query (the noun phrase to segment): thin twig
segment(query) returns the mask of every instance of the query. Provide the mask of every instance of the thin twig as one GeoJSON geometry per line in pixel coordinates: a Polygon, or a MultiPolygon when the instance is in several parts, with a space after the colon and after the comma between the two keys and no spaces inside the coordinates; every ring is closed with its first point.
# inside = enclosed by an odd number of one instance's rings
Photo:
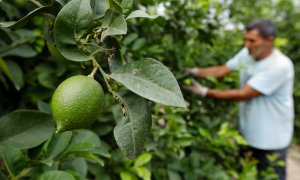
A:
{"type": "Polygon", "coordinates": [[[92,71],[90,75],[87,76],[94,78],[94,76],[98,69],[99,68],[95,66],[92,71]]]}
{"type": "Polygon", "coordinates": [[[107,75],[98,63],[94,57],[93,60],[94,65],[98,67],[101,73],[104,78],[106,84],[109,92],[113,92],[112,89],[107,80],[108,79],[110,78],[108,74],[107,75]]]}

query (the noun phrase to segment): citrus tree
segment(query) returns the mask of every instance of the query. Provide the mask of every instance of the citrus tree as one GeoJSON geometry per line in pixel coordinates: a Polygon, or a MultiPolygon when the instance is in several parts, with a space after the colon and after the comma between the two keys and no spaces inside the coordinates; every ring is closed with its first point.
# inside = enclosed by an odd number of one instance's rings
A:
{"type": "MultiPolygon", "coordinates": [[[[126,57],[131,58],[153,54],[166,64],[172,67],[180,84],[189,83],[189,78],[184,76],[182,72],[184,68],[198,66],[203,67],[223,64],[243,47],[243,26],[253,18],[270,18],[276,23],[278,30],[275,46],[289,56],[295,64],[295,70],[298,71],[298,41],[299,35],[294,30],[299,28],[299,23],[294,20],[300,16],[296,5],[291,1],[235,1],[188,1],[148,1],[144,3],[151,11],[162,4],[166,7],[164,11],[167,22],[163,32],[156,26],[148,26],[149,21],[139,20],[124,41],[126,47],[126,57]],[[153,32],[157,33],[155,37],[151,36],[153,32]]],[[[255,172],[253,164],[242,159],[237,160],[238,148],[244,145],[241,141],[237,141],[240,137],[231,129],[237,127],[237,113],[236,104],[206,99],[202,99],[184,94],[186,100],[190,103],[189,112],[180,112],[161,107],[157,108],[155,119],[157,127],[155,134],[156,142],[161,142],[152,152],[159,155],[152,157],[159,159],[151,162],[157,179],[162,179],[175,174],[181,177],[188,177],[192,179],[221,179],[230,176],[239,179],[252,179],[255,172]],[[229,137],[220,136],[220,127],[226,127],[226,133],[229,137]],[[206,130],[207,137],[212,137],[211,141],[205,138],[204,132],[198,128],[206,130]],[[220,145],[216,137],[225,143],[220,145]],[[244,171],[235,172],[236,169],[244,169],[244,171]],[[196,137],[204,141],[200,142],[195,140],[196,137]],[[232,144],[226,141],[231,138],[232,144]],[[164,149],[160,153],[158,149],[164,149]],[[162,165],[161,161],[167,162],[162,165]],[[163,129],[167,127],[169,131],[163,129]],[[163,143],[165,138],[167,142],[163,143]]],[[[218,88],[222,89],[238,87],[237,74],[232,73],[229,77],[221,79],[200,79],[201,83],[211,88],[218,88]]],[[[299,139],[298,131],[299,127],[298,89],[297,71],[295,75],[295,87],[294,91],[296,116],[295,121],[295,133],[294,140],[299,139]]],[[[272,173],[268,173],[271,179],[276,179],[272,173]]]]}
{"type": "MultiPolygon", "coordinates": [[[[190,79],[184,75],[183,70],[188,67],[218,65],[224,63],[242,47],[242,24],[253,18],[260,17],[272,18],[278,25],[280,33],[275,45],[290,56],[294,61],[297,73],[299,34],[293,29],[300,29],[297,21],[299,14],[294,8],[292,1],[280,0],[273,3],[268,0],[259,1],[250,0],[246,2],[236,1],[187,0],[179,1],[155,0],[136,1],[126,0],[28,0],[1,0],[0,5],[0,123],[0,179],[7,179],[87,179],[190,179],[255,179],[256,172],[255,161],[247,157],[243,158],[239,157],[239,149],[247,143],[237,132],[237,104],[198,98],[188,94],[182,94],[190,106],[183,108],[185,104],[178,85],[186,85],[190,83],[190,79]]],[[[238,87],[237,73],[223,79],[206,78],[199,81],[212,88],[223,88],[238,87]]],[[[296,78],[295,89],[296,114],[299,111],[297,105],[299,94],[298,81],[296,78]]],[[[277,179],[270,169],[265,179],[277,179]]],[[[296,115],[296,129],[299,121],[296,115]]]]}
{"type": "MultiPolygon", "coordinates": [[[[140,10],[132,10],[133,3],[131,0],[115,1],[94,0],[90,1],[77,0],[65,1],[56,0],[51,2],[34,1],[34,5],[39,6],[17,21],[2,22],[1,26],[5,28],[18,29],[24,26],[36,15],[43,14],[47,17],[43,26],[43,35],[50,53],[59,61],[73,61],[86,68],[91,66],[93,70],[88,76],[78,75],[65,80],[54,93],[51,103],[51,108],[56,124],[57,134],[54,134],[54,128],[53,118],[48,107],[40,107],[48,112],[28,110],[20,110],[9,112],[1,118],[1,152],[3,161],[10,177],[18,179],[24,176],[37,176],[41,179],[55,177],[73,178],[70,174],[57,170],[63,161],[81,157],[100,164],[104,164],[100,157],[110,156],[106,148],[101,145],[100,140],[94,132],[86,130],[73,130],[87,127],[99,117],[105,102],[104,93],[98,81],[93,80],[98,70],[101,74],[100,79],[105,82],[107,91],[120,105],[122,115],[113,131],[116,143],[129,159],[135,159],[143,150],[144,145],[150,134],[152,125],[150,109],[146,99],[166,105],[181,107],[187,107],[176,80],[170,70],[157,60],[150,58],[141,59],[137,61],[127,63],[123,57],[122,50],[119,44],[123,35],[127,33],[127,20],[140,17],[154,19],[159,25],[164,25],[164,19],[156,15],[149,15],[145,12],[140,10]],[[34,158],[30,158],[23,150],[28,150],[39,147],[37,154],[34,158]],[[45,164],[54,171],[39,172],[34,168],[45,164]]],[[[18,40],[11,38],[15,32],[8,29],[2,29],[2,33],[6,33],[10,42],[3,42],[2,58],[9,56],[17,56],[21,49],[25,51],[30,50],[35,53],[29,46],[20,48],[18,40]]],[[[21,70],[17,64],[1,59],[1,68],[5,76],[14,83],[16,88],[21,88],[22,84],[19,82],[21,73],[16,78],[13,70],[21,70]]],[[[86,160],[80,159],[73,162],[85,166],[86,160]]],[[[47,70],[40,78],[52,78],[47,70]]],[[[11,7],[9,3],[1,2],[6,6],[11,7]]],[[[54,87],[52,83],[47,85],[54,87]]]]}

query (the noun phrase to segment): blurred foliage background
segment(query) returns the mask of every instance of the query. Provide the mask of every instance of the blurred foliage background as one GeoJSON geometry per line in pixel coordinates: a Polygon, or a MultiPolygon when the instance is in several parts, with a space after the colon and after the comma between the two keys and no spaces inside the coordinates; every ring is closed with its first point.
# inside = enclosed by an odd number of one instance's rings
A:
{"type": "MultiPolygon", "coordinates": [[[[238,156],[239,149],[245,145],[244,139],[238,134],[237,111],[237,103],[217,101],[209,99],[200,99],[184,93],[185,98],[189,103],[188,110],[168,107],[157,104],[151,104],[153,123],[152,135],[145,149],[145,153],[135,160],[128,160],[118,149],[114,140],[112,131],[120,114],[116,113],[118,108],[110,96],[106,98],[106,110],[92,126],[89,130],[98,136],[109,155],[102,157],[104,166],[79,158],[66,161],[56,158],[57,165],[44,163],[43,169],[32,166],[29,172],[20,171],[33,180],[38,174],[52,170],[60,170],[72,173],[76,179],[179,179],[255,179],[256,170],[254,161],[249,158],[242,158],[238,156]]],[[[294,89],[295,111],[295,132],[293,140],[294,144],[300,144],[300,60],[300,33],[300,20],[299,4],[292,0],[251,0],[245,1],[230,0],[135,0],[134,5],[135,9],[142,9],[151,14],[159,14],[165,17],[166,23],[164,29],[147,19],[133,19],[128,22],[128,35],[119,38],[123,54],[127,62],[134,61],[147,57],[154,57],[170,68],[181,86],[188,81],[183,73],[184,68],[197,66],[204,67],[223,64],[242,48],[243,42],[242,38],[244,25],[253,18],[271,18],[276,24],[279,32],[275,45],[293,60],[295,68],[295,84],[294,89]]],[[[84,63],[69,62],[51,53],[43,37],[43,31],[46,20],[45,16],[36,16],[27,25],[20,29],[9,29],[0,27],[0,117],[19,109],[32,109],[50,113],[49,105],[53,93],[58,84],[68,77],[77,74],[87,74],[91,71],[91,67],[84,63]]],[[[1,0],[0,5],[0,22],[17,20],[26,15],[35,8],[37,3],[51,3],[51,0],[40,1],[30,0],[1,0]]],[[[219,80],[213,78],[201,79],[201,83],[209,87],[225,89],[238,86],[238,74],[232,73],[231,75],[219,80]]],[[[28,159],[35,160],[34,153],[42,147],[38,146],[23,152],[28,159]]],[[[5,178],[8,173],[4,168],[4,164],[0,163],[1,177],[5,178]]],[[[276,179],[271,172],[265,179],[276,179]]]]}

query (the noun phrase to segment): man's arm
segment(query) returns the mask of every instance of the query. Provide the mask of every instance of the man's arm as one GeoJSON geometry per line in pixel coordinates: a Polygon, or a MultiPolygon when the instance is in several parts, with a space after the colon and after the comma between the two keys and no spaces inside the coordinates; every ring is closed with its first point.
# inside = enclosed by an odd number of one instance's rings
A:
{"type": "Polygon", "coordinates": [[[194,68],[188,69],[186,70],[187,74],[194,75],[192,76],[199,77],[212,77],[221,78],[230,73],[231,70],[225,65],[220,65],[222,66],[216,66],[205,68],[194,68]]]}
{"type": "Polygon", "coordinates": [[[206,94],[206,97],[209,97],[221,100],[236,101],[241,101],[248,100],[254,97],[256,97],[262,95],[262,94],[247,84],[240,89],[221,90],[215,89],[209,89],[206,94]]]}

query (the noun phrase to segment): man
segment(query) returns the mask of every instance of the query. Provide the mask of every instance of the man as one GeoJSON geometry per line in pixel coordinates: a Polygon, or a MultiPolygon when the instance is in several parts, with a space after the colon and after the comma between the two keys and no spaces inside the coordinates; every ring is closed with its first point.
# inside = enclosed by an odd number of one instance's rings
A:
{"type": "MultiPolygon", "coordinates": [[[[221,90],[217,89],[209,89],[194,81],[191,87],[187,87],[186,90],[204,97],[214,98],[219,100],[240,101],[239,108],[239,121],[240,131],[247,141],[254,157],[258,160],[258,171],[260,172],[271,164],[266,157],[269,154],[277,153],[280,160],[286,162],[287,148],[290,144],[293,132],[294,107],[292,94],[293,92],[294,67],[290,59],[279,51],[273,47],[275,36],[276,38],[276,29],[274,25],[270,20],[262,19],[252,20],[246,27],[244,35],[244,48],[224,65],[206,68],[192,68],[186,70],[187,74],[197,77],[206,77],[210,76],[218,78],[223,77],[233,71],[239,71],[240,83],[240,89],[221,90]]],[[[286,167],[285,166],[275,166],[275,170],[281,180],[285,179],[286,173],[286,167]]]]}

